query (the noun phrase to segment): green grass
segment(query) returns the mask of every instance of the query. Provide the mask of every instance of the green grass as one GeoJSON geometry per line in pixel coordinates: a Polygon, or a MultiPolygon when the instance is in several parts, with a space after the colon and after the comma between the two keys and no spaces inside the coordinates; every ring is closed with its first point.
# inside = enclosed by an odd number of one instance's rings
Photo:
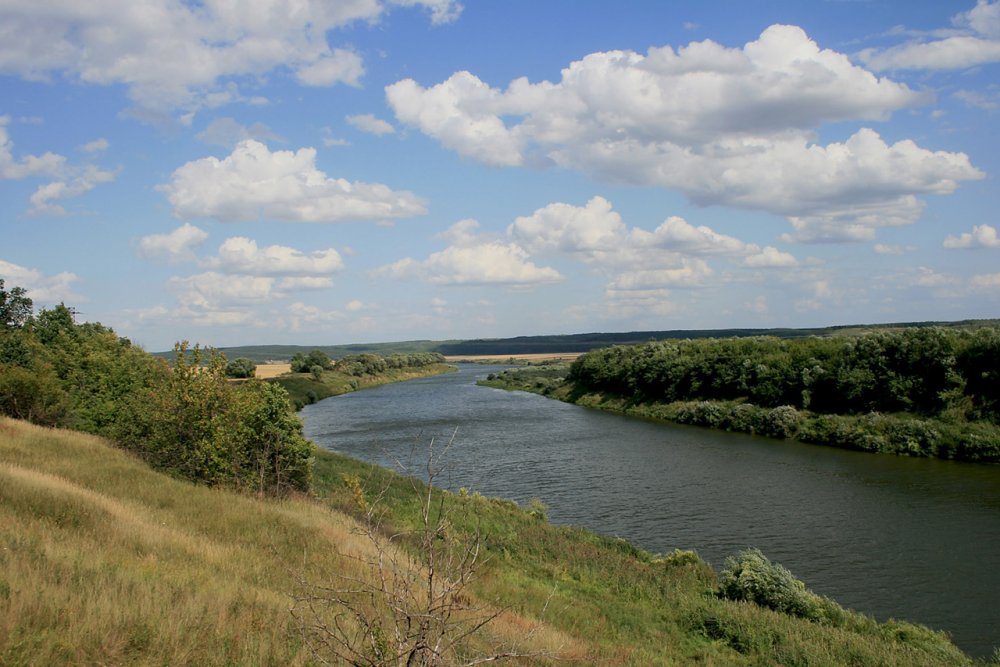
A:
{"type": "MultiPolygon", "coordinates": [[[[370,497],[381,488],[388,523],[399,530],[413,526],[419,514],[412,480],[342,456],[316,451],[315,496],[279,500],[255,498],[197,486],[151,471],[137,459],[98,438],[0,419],[0,665],[305,665],[313,662],[288,611],[301,579],[323,583],[338,573],[364,578],[373,577],[344,553],[372,553],[350,513],[358,511],[343,476],[356,476],[365,483],[370,497]]],[[[577,528],[553,526],[511,502],[472,494],[444,495],[451,528],[460,537],[479,527],[489,561],[469,591],[476,599],[508,610],[466,645],[467,653],[521,638],[525,650],[545,652],[571,664],[651,665],[670,664],[751,665],[960,665],[972,662],[939,633],[905,623],[880,624],[856,613],[825,625],[718,597],[715,572],[690,553],[657,558],[626,543],[577,528]]],[[[552,659],[541,656],[518,664],[550,664],[552,659]]]]}

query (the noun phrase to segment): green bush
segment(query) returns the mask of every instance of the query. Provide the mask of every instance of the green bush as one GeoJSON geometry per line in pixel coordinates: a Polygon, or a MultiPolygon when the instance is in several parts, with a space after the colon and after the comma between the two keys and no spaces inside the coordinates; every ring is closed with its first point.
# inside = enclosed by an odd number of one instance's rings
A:
{"type": "Polygon", "coordinates": [[[776,611],[812,620],[821,620],[824,616],[822,598],[812,592],[786,568],[769,560],[757,549],[746,549],[736,556],[727,558],[719,575],[720,595],[726,599],[751,602],[776,611]]]}

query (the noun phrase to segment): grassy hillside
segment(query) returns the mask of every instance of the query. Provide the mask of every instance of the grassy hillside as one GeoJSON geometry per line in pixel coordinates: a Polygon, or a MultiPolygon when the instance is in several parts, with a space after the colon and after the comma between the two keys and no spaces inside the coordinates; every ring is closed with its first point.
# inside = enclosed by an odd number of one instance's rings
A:
{"type": "MultiPolygon", "coordinates": [[[[1,419],[0,424],[0,665],[116,664],[127,665],[313,664],[288,609],[302,579],[323,584],[339,573],[369,582],[375,573],[359,564],[373,550],[358,534],[358,488],[366,489],[370,501],[380,489],[387,530],[405,530],[420,516],[410,480],[344,457],[317,452],[314,498],[260,499],[197,486],[152,472],[138,460],[98,438],[1,419]],[[362,487],[345,485],[344,478],[360,480],[362,487]]],[[[655,558],[624,543],[575,528],[558,528],[545,523],[537,507],[528,512],[509,502],[468,495],[437,495],[453,509],[448,538],[464,538],[478,525],[488,564],[467,594],[510,609],[464,644],[465,657],[520,641],[520,650],[557,656],[561,663],[763,665],[963,665],[971,662],[940,634],[905,623],[880,624],[854,613],[831,613],[817,622],[718,597],[716,573],[689,552],[655,558]]],[[[540,655],[521,664],[546,664],[552,660],[540,655]]]]}

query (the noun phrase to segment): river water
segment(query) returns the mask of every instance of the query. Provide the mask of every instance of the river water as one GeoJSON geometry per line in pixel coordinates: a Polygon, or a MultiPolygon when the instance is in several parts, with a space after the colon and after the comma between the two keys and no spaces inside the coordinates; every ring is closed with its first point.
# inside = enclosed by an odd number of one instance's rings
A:
{"type": "Polygon", "coordinates": [[[789,569],[813,590],[881,620],[897,617],[948,631],[959,646],[976,657],[988,656],[1000,642],[1000,467],[869,454],[634,419],[578,407],[531,394],[475,386],[476,380],[505,367],[460,364],[459,372],[374,388],[325,400],[302,410],[306,436],[322,447],[393,468],[401,461],[417,475],[432,437],[438,450],[454,436],[440,484],[524,502],[536,497],[543,502],[553,523],[580,525],[606,535],[620,537],[651,552],[691,548],[718,569],[726,557],[752,545],[789,569]]]}

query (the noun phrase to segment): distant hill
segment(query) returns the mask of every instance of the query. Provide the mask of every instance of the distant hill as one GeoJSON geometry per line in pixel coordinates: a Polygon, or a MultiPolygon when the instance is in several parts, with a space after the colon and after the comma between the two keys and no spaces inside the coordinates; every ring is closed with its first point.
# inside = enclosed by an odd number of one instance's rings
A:
{"type": "MultiPolygon", "coordinates": [[[[939,321],[845,325],[816,328],[782,328],[760,329],[744,328],[614,332],[599,332],[557,335],[523,336],[507,338],[436,341],[427,340],[322,346],[272,345],[236,346],[219,348],[230,359],[245,357],[257,362],[289,360],[295,353],[320,349],[332,358],[364,353],[388,354],[399,353],[432,352],[455,356],[474,355],[506,355],[540,353],[579,352],[614,345],[636,344],[653,340],[771,336],[782,338],[796,338],[810,336],[853,335],[880,329],[898,329],[929,326],[957,327],[1000,326],[999,319],[945,322],[939,321]]],[[[168,358],[174,357],[171,351],[156,354],[168,358]]]]}

